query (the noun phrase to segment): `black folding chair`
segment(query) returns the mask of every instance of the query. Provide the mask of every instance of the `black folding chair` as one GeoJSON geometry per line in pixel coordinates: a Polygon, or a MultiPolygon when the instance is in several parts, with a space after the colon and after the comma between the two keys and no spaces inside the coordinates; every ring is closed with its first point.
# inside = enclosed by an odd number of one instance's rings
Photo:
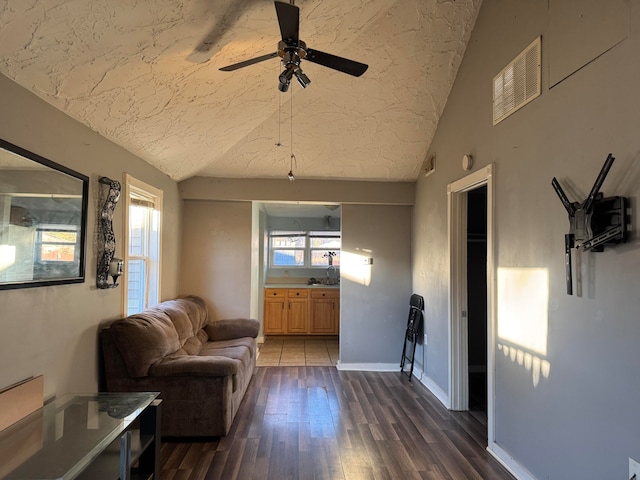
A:
{"type": "Polygon", "coordinates": [[[410,307],[400,368],[401,368],[401,373],[406,375],[411,382],[414,365],[414,361],[416,345],[419,336],[423,317],[424,303],[423,297],[414,293],[410,300],[410,307]]]}

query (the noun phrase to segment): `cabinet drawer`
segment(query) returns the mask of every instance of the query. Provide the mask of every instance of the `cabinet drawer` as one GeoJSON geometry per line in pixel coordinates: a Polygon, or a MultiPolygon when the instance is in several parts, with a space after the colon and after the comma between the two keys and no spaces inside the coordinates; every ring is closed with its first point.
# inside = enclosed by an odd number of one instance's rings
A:
{"type": "Polygon", "coordinates": [[[288,297],[291,298],[307,298],[308,296],[308,289],[289,289],[288,292],[288,297]]]}
{"type": "Polygon", "coordinates": [[[327,298],[336,299],[340,297],[340,290],[338,289],[325,289],[327,290],[313,289],[315,290],[311,290],[311,298],[327,298]]]}
{"type": "Polygon", "coordinates": [[[265,299],[270,298],[284,298],[286,295],[287,289],[268,288],[266,289],[265,290],[265,299]]]}

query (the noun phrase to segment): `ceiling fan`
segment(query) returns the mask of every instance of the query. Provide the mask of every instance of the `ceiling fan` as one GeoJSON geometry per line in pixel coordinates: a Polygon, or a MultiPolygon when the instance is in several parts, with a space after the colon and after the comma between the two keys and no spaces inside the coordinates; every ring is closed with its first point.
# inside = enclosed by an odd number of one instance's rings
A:
{"type": "Polygon", "coordinates": [[[254,58],[220,68],[219,71],[232,71],[280,56],[285,70],[280,74],[278,87],[281,92],[287,92],[291,79],[295,76],[302,87],[306,88],[311,81],[303,72],[300,66],[302,59],[357,77],[361,76],[367,69],[368,65],[331,54],[308,48],[305,42],[299,39],[299,8],[291,0],[291,4],[279,1],[274,2],[282,39],[278,44],[277,51],[254,58]]]}

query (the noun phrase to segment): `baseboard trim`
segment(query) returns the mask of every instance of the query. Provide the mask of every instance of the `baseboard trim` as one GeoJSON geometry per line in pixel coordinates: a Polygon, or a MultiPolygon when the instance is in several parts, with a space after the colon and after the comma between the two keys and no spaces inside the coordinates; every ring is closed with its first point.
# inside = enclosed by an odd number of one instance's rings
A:
{"type": "Polygon", "coordinates": [[[536,480],[536,478],[526,469],[522,466],[509,454],[496,443],[494,442],[487,447],[487,451],[518,480],[536,480]]]}
{"type": "Polygon", "coordinates": [[[399,372],[400,370],[399,364],[395,363],[388,364],[386,363],[343,363],[339,361],[336,366],[337,370],[347,371],[363,371],[386,372],[399,372]]]}
{"type": "Polygon", "coordinates": [[[443,390],[429,377],[423,373],[419,376],[421,377],[416,377],[447,409],[451,408],[450,400],[448,394],[443,390]]]}

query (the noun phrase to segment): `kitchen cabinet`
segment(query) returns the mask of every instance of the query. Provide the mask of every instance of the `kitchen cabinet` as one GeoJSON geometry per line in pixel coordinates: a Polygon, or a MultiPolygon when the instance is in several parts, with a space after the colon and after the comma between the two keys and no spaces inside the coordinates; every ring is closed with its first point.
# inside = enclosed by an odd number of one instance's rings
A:
{"type": "Polygon", "coordinates": [[[288,305],[287,310],[287,318],[286,322],[287,326],[287,333],[298,334],[303,334],[308,332],[308,318],[309,314],[308,289],[289,289],[287,293],[287,301],[288,305]]]}
{"type": "Polygon", "coordinates": [[[331,289],[319,289],[311,291],[310,310],[310,333],[319,334],[339,334],[339,311],[340,305],[339,294],[339,290],[331,289]]]}
{"type": "Polygon", "coordinates": [[[287,306],[287,289],[265,289],[264,308],[264,334],[286,334],[287,306]]]}
{"type": "Polygon", "coordinates": [[[264,334],[276,334],[280,335],[291,334],[318,334],[333,335],[339,333],[339,298],[340,292],[338,288],[319,289],[315,288],[266,288],[264,292],[264,334]]]}

